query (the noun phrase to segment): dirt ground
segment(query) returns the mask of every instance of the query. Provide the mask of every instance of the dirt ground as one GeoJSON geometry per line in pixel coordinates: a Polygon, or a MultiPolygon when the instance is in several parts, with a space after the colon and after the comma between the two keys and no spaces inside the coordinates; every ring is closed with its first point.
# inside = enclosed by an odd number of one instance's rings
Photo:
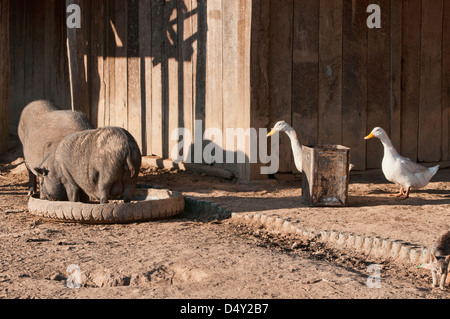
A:
{"type": "MultiPolygon", "coordinates": [[[[431,288],[431,277],[427,271],[382,260],[376,260],[347,251],[340,251],[301,238],[284,236],[237,223],[232,220],[186,213],[170,220],[122,225],[89,225],[58,223],[32,216],[27,211],[27,175],[20,148],[16,147],[0,159],[0,298],[73,299],[121,298],[142,299],[282,299],[366,298],[447,299],[450,292],[431,288]],[[373,274],[367,271],[373,263],[381,266],[379,288],[372,288],[366,284],[373,274]],[[68,288],[67,283],[81,281],[81,288],[68,288]]],[[[355,174],[350,177],[350,206],[345,208],[308,208],[300,203],[301,182],[272,180],[246,184],[190,172],[154,168],[143,165],[139,182],[182,192],[187,195],[206,198],[229,207],[234,212],[242,214],[256,212],[282,217],[311,230],[336,230],[403,240],[423,246],[430,246],[436,238],[450,229],[450,170],[441,170],[426,189],[414,192],[409,200],[401,201],[390,197],[397,189],[378,174],[355,174]]]]}

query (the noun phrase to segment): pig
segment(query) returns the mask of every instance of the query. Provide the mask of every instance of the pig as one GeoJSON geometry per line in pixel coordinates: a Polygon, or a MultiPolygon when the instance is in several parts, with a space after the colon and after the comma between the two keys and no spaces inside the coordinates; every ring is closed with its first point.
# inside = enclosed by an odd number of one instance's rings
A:
{"type": "Polygon", "coordinates": [[[135,140],[129,132],[122,128],[116,127],[107,127],[97,129],[78,132],[65,137],[59,144],[53,153],[46,158],[40,167],[35,168],[40,177],[40,199],[50,200],[80,202],[80,194],[86,194],[92,200],[100,201],[101,204],[107,203],[109,199],[117,198],[123,194],[123,202],[129,202],[133,196],[141,164],[141,152],[135,140]]]}
{"type": "Polygon", "coordinates": [[[21,113],[18,129],[18,135],[23,147],[24,160],[29,174],[29,195],[35,194],[37,185],[37,173],[34,168],[39,166],[43,161],[46,156],[54,151],[61,140],[66,136],[76,132],[93,128],[93,127],[84,113],[59,109],[49,101],[43,100],[38,100],[28,104],[21,113]]]}

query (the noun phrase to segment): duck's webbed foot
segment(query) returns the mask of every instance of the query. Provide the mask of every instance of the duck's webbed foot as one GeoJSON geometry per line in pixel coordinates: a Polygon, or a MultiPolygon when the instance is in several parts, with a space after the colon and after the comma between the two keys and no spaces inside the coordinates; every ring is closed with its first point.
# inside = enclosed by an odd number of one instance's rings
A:
{"type": "Polygon", "coordinates": [[[391,195],[398,198],[399,198],[403,196],[404,194],[404,189],[403,187],[399,190],[401,191],[397,194],[391,195]]]}
{"type": "Polygon", "coordinates": [[[409,198],[409,195],[411,187],[408,187],[406,193],[399,197],[401,200],[405,200],[409,198]]]}

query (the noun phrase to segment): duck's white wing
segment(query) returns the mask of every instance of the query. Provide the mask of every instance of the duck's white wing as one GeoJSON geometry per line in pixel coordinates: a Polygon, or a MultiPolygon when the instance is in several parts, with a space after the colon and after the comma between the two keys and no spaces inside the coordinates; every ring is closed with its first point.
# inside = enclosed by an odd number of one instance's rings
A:
{"type": "Polygon", "coordinates": [[[427,171],[427,168],[414,162],[410,159],[405,157],[400,157],[400,159],[401,167],[405,169],[412,174],[422,173],[423,172],[427,171]]]}

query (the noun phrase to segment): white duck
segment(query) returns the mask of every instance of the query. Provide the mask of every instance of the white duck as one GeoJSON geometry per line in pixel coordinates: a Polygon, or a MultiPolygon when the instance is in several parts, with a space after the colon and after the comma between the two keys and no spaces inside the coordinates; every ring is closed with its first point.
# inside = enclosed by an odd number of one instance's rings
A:
{"type": "Polygon", "coordinates": [[[384,155],[382,163],[382,170],[387,180],[393,182],[401,187],[400,192],[395,196],[403,199],[408,199],[411,188],[419,189],[427,186],[431,179],[437,172],[440,165],[429,168],[420,165],[412,161],[408,158],[399,155],[385,131],[381,128],[377,126],[369,135],[365,137],[366,140],[376,138],[380,139],[384,147],[384,155]]]}
{"type": "Polygon", "coordinates": [[[289,125],[284,121],[278,121],[272,130],[267,136],[271,136],[276,133],[280,131],[282,131],[286,133],[290,139],[291,143],[291,146],[294,158],[295,165],[298,171],[302,173],[302,146],[299,141],[295,130],[289,125]]]}
{"type": "MultiPolygon", "coordinates": [[[[293,153],[295,165],[298,171],[302,173],[302,146],[298,139],[296,131],[288,124],[284,121],[278,121],[275,125],[271,132],[267,136],[269,137],[278,132],[282,131],[286,133],[290,139],[291,143],[291,148],[293,153]]],[[[350,164],[349,171],[350,171],[354,168],[354,164],[350,164]]]]}

